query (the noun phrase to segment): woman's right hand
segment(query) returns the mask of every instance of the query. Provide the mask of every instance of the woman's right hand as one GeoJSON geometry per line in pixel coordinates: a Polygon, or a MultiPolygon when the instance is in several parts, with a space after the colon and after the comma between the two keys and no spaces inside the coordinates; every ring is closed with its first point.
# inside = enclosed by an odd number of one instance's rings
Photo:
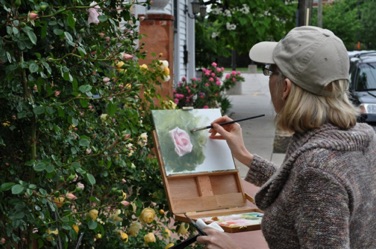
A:
{"type": "Polygon", "coordinates": [[[213,128],[209,130],[211,139],[215,139],[226,140],[227,143],[233,155],[237,160],[245,165],[249,166],[253,160],[253,156],[247,149],[244,143],[241,126],[237,123],[230,124],[222,126],[219,125],[219,123],[228,122],[233,120],[227,116],[222,116],[212,122],[213,128]]]}

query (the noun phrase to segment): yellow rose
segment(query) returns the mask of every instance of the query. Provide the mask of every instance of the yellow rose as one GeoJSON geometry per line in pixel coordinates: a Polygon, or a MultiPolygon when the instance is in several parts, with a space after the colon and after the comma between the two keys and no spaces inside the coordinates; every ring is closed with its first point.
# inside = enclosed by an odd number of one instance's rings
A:
{"type": "Polygon", "coordinates": [[[128,234],[122,231],[119,231],[119,234],[122,240],[126,242],[128,242],[128,234]]]}
{"type": "Polygon", "coordinates": [[[123,67],[125,63],[122,61],[120,61],[116,63],[116,67],[119,68],[123,67]]]}
{"type": "Polygon", "coordinates": [[[123,73],[123,74],[127,72],[127,69],[118,68],[117,70],[119,73],[123,73]]]}
{"type": "Polygon", "coordinates": [[[160,215],[165,215],[165,211],[162,209],[159,210],[160,215]]]}
{"type": "Polygon", "coordinates": [[[58,229],[52,229],[54,230],[50,229],[47,229],[46,233],[47,231],[47,234],[51,234],[58,235],[59,233],[58,229]]]}
{"type": "Polygon", "coordinates": [[[47,233],[50,234],[58,235],[59,233],[58,229],[52,229],[54,230],[50,229],[47,229],[47,233]]]}
{"type": "Polygon", "coordinates": [[[129,235],[133,236],[137,236],[138,233],[142,226],[141,225],[139,222],[133,222],[130,226],[128,230],[129,235]]]}
{"type": "Polygon", "coordinates": [[[164,109],[176,109],[177,106],[175,102],[171,100],[164,100],[162,103],[163,110],[164,109]]]}
{"type": "Polygon", "coordinates": [[[72,226],[73,230],[77,233],[79,232],[79,226],[75,224],[73,225],[72,226]]]}
{"type": "Polygon", "coordinates": [[[156,241],[156,239],[154,234],[153,233],[149,233],[144,236],[144,240],[146,244],[151,243],[157,242],[156,241]]]}
{"type": "Polygon", "coordinates": [[[149,67],[145,64],[143,64],[139,67],[142,69],[147,70],[148,68],[149,67]]]}
{"type": "Polygon", "coordinates": [[[186,225],[185,223],[181,223],[178,230],[178,234],[185,235],[188,233],[189,224],[186,225]]]}
{"type": "Polygon", "coordinates": [[[164,74],[166,75],[170,75],[170,71],[168,67],[165,67],[163,71],[164,74]]]}
{"type": "Polygon", "coordinates": [[[64,203],[65,199],[66,198],[61,196],[59,197],[54,197],[53,201],[56,205],[58,208],[62,207],[64,203]]]}
{"type": "Polygon", "coordinates": [[[167,228],[165,228],[164,231],[163,235],[165,238],[169,238],[171,235],[171,231],[167,228]]]}
{"type": "Polygon", "coordinates": [[[119,209],[117,209],[111,216],[110,218],[114,221],[117,222],[119,222],[123,220],[121,217],[118,216],[121,214],[121,210],[119,209]]]}
{"type": "Polygon", "coordinates": [[[169,66],[169,62],[166,60],[159,60],[160,66],[160,67],[162,70],[163,72],[164,68],[168,68],[169,66]]]}
{"type": "Polygon", "coordinates": [[[95,237],[97,239],[101,239],[102,238],[102,234],[98,233],[95,237]]]}
{"type": "Polygon", "coordinates": [[[169,245],[168,243],[164,249],[168,249],[174,246],[174,243],[169,243],[169,245]]]}
{"type": "Polygon", "coordinates": [[[124,201],[127,197],[127,194],[123,191],[122,192],[122,197],[124,201]]]}
{"type": "Polygon", "coordinates": [[[97,219],[98,215],[98,210],[97,209],[93,209],[88,212],[88,216],[94,221],[97,219]]]}
{"type": "Polygon", "coordinates": [[[141,213],[140,218],[143,222],[148,223],[154,222],[153,221],[156,215],[155,210],[151,208],[144,208],[141,213]]]}

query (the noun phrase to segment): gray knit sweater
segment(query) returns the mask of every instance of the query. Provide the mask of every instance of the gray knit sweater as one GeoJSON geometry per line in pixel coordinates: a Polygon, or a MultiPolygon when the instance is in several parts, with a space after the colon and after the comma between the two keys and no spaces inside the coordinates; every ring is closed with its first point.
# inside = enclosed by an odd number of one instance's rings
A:
{"type": "Polygon", "coordinates": [[[279,167],[256,155],[250,167],[246,180],[261,187],[255,198],[257,206],[264,211],[262,230],[270,249],[299,248],[362,249],[376,249],[376,139],[374,130],[366,124],[358,124],[350,130],[342,130],[327,124],[321,128],[301,135],[294,135],[289,146],[283,164],[279,167]]]}

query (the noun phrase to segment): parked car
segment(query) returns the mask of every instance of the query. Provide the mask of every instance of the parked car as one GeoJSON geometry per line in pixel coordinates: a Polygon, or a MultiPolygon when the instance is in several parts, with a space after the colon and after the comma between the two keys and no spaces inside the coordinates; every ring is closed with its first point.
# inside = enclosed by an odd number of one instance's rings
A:
{"type": "Polygon", "coordinates": [[[360,108],[361,115],[359,117],[359,122],[365,122],[373,126],[376,131],[376,51],[371,51],[354,51],[348,52],[350,60],[350,84],[349,88],[351,100],[352,100],[354,104],[360,108]]]}

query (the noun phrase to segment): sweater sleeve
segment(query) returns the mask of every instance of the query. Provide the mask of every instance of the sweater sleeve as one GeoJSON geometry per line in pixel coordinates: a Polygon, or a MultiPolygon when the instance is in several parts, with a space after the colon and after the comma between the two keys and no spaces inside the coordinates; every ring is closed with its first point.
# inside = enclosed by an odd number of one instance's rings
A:
{"type": "Polygon", "coordinates": [[[294,184],[295,200],[291,199],[291,205],[294,205],[295,226],[299,240],[300,248],[320,248],[343,249],[350,248],[349,233],[349,218],[350,220],[349,198],[345,188],[336,177],[321,170],[313,168],[306,168],[301,171],[294,184]]]}
{"type": "Polygon", "coordinates": [[[276,172],[277,168],[277,166],[273,163],[257,155],[254,155],[253,161],[249,167],[249,169],[245,178],[245,180],[255,185],[260,187],[261,186],[276,172]]]}

